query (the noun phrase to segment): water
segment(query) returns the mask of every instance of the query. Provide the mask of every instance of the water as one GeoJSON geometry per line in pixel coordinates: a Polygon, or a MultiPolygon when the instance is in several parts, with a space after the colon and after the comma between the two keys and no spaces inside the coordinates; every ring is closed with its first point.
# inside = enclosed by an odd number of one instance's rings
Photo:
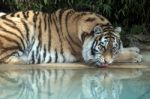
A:
{"type": "Polygon", "coordinates": [[[0,99],[150,99],[150,73],[147,69],[147,71],[139,69],[96,69],[98,68],[92,69],[44,69],[40,69],[36,68],[38,69],[16,69],[0,70],[0,99]]]}

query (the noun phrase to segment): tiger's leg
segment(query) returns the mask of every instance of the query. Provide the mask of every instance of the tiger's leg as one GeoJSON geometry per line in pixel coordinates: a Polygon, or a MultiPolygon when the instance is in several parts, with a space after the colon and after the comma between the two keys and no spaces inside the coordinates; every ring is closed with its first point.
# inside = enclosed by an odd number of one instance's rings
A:
{"type": "Polygon", "coordinates": [[[5,60],[4,63],[9,64],[26,64],[25,61],[24,61],[18,57],[16,56],[11,56],[5,60]]]}
{"type": "Polygon", "coordinates": [[[27,57],[24,58],[24,56],[28,56],[28,50],[27,52],[25,51],[29,49],[28,48],[28,46],[32,46],[29,44],[34,41],[32,41],[34,36],[35,36],[34,31],[34,26],[32,22],[29,22],[21,18],[13,17],[2,17],[4,18],[0,18],[0,63],[15,64],[24,64],[29,63],[28,58],[29,57],[25,58],[27,57]]]}
{"type": "Polygon", "coordinates": [[[17,56],[19,55],[15,54],[11,56],[5,60],[5,63],[10,64],[29,64],[30,61],[29,61],[27,57],[21,56],[17,56]]]}
{"type": "Polygon", "coordinates": [[[27,62],[27,58],[22,57],[22,54],[21,56],[19,55],[23,53],[19,53],[21,52],[17,50],[19,49],[8,49],[10,50],[6,49],[1,49],[0,52],[0,63],[5,64],[27,64],[28,60],[27,62]]]}
{"type": "MultiPolygon", "coordinates": [[[[22,45],[18,42],[14,40],[9,40],[8,36],[7,38],[3,36],[0,36],[0,63],[9,64],[25,64],[26,63],[26,59],[22,57],[24,53],[24,52],[21,46],[19,45],[22,45]]],[[[2,33],[1,31],[0,33],[2,33]]]]}
{"type": "Polygon", "coordinates": [[[141,62],[142,60],[142,55],[139,54],[140,51],[139,48],[135,47],[131,47],[127,48],[123,48],[123,50],[118,54],[117,54],[115,58],[115,62],[141,62]]]}

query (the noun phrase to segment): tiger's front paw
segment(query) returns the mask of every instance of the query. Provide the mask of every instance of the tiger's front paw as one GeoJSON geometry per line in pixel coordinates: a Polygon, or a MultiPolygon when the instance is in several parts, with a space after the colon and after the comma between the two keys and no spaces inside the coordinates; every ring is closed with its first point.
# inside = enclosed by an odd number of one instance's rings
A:
{"type": "Polygon", "coordinates": [[[143,58],[141,54],[139,54],[139,50],[140,52],[139,48],[135,47],[130,47],[132,48],[125,48],[123,51],[116,55],[114,61],[117,62],[131,62],[135,63],[138,62],[142,62],[143,58]]]}
{"type": "Polygon", "coordinates": [[[138,62],[142,62],[143,58],[141,54],[134,52],[132,56],[132,62],[136,63],[136,62],[140,63],[138,62]]]}

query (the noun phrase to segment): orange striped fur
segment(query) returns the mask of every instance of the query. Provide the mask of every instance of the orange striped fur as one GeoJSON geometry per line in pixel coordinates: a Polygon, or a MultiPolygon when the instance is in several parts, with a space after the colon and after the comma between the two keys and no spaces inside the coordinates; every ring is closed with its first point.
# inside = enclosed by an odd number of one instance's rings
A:
{"type": "Polygon", "coordinates": [[[71,9],[66,10],[60,9],[55,12],[49,14],[37,11],[31,11],[33,10],[23,12],[23,11],[2,15],[0,19],[0,59],[1,63],[20,64],[31,64],[48,63],[69,62],[84,61],[87,63],[93,63],[97,65],[103,65],[106,63],[112,63],[115,54],[119,53],[122,47],[122,41],[121,43],[119,32],[122,30],[118,29],[115,29],[108,20],[104,17],[98,14],[90,12],[77,12],[71,9]]]}

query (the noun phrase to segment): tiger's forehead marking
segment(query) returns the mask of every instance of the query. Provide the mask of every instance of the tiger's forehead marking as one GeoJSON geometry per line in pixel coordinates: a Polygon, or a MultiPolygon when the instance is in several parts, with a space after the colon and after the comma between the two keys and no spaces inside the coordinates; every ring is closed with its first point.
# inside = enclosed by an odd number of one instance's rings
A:
{"type": "Polygon", "coordinates": [[[88,22],[92,22],[96,20],[96,18],[89,18],[84,21],[88,22]]]}
{"type": "Polygon", "coordinates": [[[105,21],[105,19],[102,15],[96,14],[96,15],[101,21],[105,21]]]}

